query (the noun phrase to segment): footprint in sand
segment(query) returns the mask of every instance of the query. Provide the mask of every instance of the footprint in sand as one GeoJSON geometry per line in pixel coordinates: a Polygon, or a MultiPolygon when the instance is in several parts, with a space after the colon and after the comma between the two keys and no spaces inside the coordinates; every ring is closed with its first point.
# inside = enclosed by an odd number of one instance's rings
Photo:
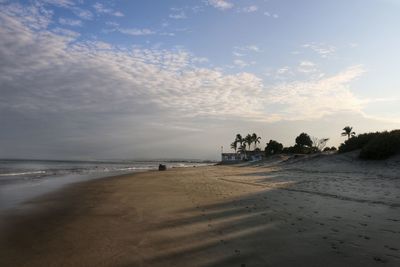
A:
{"type": "Polygon", "coordinates": [[[357,236],[366,240],[370,240],[371,238],[367,236],[359,235],[357,236]]]}
{"type": "Polygon", "coordinates": [[[369,225],[365,223],[359,223],[360,225],[365,227],[369,225]]]}
{"type": "Polygon", "coordinates": [[[332,228],[330,229],[334,232],[339,232],[339,230],[334,228],[332,228]]]}
{"type": "Polygon", "coordinates": [[[399,249],[392,247],[391,247],[387,245],[384,246],[384,247],[390,250],[394,251],[398,251],[399,249]]]}
{"type": "Polygon", "coordinates": [[[374,261],[382,263],[386,263],[387,261],[379,257],[374,257],[374,259],[373,257],[374,261]]]}

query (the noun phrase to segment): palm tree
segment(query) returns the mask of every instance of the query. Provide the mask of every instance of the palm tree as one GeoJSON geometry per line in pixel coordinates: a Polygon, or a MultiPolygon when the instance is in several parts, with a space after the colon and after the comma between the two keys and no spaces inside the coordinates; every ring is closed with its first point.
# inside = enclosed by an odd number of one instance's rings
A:
{"type": "Polygon", "coordinates": [[[231,143],[230,147],[231,147],[232,150],[233,148],[236,154],[237,147],[237,144],[236,139],[235,141],[231,143]]]}
{"type": "Polygon", "coordinates": [[[353,131],[352,130],[353,128],[349,126],[347,126],[343,128],[343,131],[345,131],[340,134],[343,136],[347,136],[348,138],[349,139],[357,134],[353,131]]]}
{"type": "Polygon", "coordinates": [[[239,144],[241,145],[244,141],[241,135],[242,134],[237,134],[235,140],[236,144],[240,143],[239,144]]]}
{"type": "Polygon", "coordinates": [[[246,150],[246,144],[244,141],[239,148],[238,151],[239,153],[244,154],[245,159],[247,159],[246,150]]]}
{"type": "Polygon", "coordinates": [[[261,143],[260,142],[261,137],[258,137],[256,133],[253,133],[252,136],[252,140],[254,143],[254,149],[258,148],[257,147],[257,143],[261,143]]]}
{"type": "Polygon", "coordinates": [[[248,134],[244,139],[244,143],[248,144],[249,148],[250,151],[251,144],[253,143],[253,140],[252,135],[248,134]]]}

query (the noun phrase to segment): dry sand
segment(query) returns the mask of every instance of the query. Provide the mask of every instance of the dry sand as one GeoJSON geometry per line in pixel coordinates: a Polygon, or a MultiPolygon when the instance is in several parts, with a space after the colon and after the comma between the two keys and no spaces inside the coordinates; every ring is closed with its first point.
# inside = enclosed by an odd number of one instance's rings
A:
{"type": "Polygon", "coordinates": [[[150,172],[104,179],[77,184],[27,203],[28,209],[17,210],[4,217],[0,229],[0,266],[229,266],[400,266],[400,161],[396,159],[383,162],[361,162],[353,154],[343,155],[323,155],[293,158],[277,157],[265,162],[240,166],[220,166],[174,169],[163,172],[150,172]]]}

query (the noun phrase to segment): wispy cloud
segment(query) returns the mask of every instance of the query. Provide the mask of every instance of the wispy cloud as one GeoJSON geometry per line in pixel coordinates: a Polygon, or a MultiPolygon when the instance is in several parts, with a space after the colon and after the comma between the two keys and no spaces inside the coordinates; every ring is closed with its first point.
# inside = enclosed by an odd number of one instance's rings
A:
{"type": "Polygon", "coordinates": [[[64,18],[59,18],[59,22],[61,25],[76,26],[82,26],[82,22],[83,21],[79,20],[64,18]]]}
{"type": "Polygon", "coordinates": [[[234,4],[232,2],[225,0],[208,0],[207,3],[212,6],[216,8],[221,10],[225,10],[230,9],[234,7],[234,4]]]}
{"type": "Polygon", "coordinates": [[[93,13],[91,11],[87,10],[78,7],[75,7],[71,8],[72,12],[77,16],[82,19],[87,20],[92,20],[93,18],[93,13]]]}
{"type": "Polygon", "coordinates": [[[304,60],[306,61],[301,61],[297,69],[299,72],[304,73],[313,73],[317,71],[316,64],[310,61],[304,60]]]}
{"type": "Polygon", "coordinates": [[[140,29],[138,28],[117,28],[117,32],[118,31],[124,34],[135,36],[147,35],[151,35],[156,34],[156,32],[152,30],[145,28],[140,29]]]}
{"type": "Polygon", "coordinates": [[[337,48],[331,45],[327,45],[323,43],[309,43],[307,44],[303,44],[302,46],[303,48],[307,48],[312,50],[318,54],[323,58],[326,58],[331,56],[335,53],[336,49],[337,48]]]}
{"type": "MultiPolygon", "coordinates": [[[[245,72],[227,74],[222,70],[197,66],[207,60],[193,56],[190,52],[182,50],[144,49],[118,49],[107,43],[97,42],[83,42],[66,35],[49,30],[46,14],[38,15],[37,10],[26,10],[15,7],[13,10],[1,10],[0,15],[1,26],[0,31],[0,81],[2,85],[2,97],[0,103],[0,112],[20,112],[30,114],[50,114],[55,119],[74,112],[92,119],[94,114],[106,114],[111,117],[129,116],[134,121],[147,121],[149,116],[153,116],[161,121],[167,119],[172,122],[174,118],[230,118],[265,121],[278,120],[300,120],[317,118],[343,111],[351,111],[361,114],[367,101],[356,96],[350,89],[350,84],[365,72],[363,67],[358,65],[347,68],[335,75],[308,79],[303,81],[281,82],[267,87],[260,78],[253,74],[245,72]],[[279,104],[279,109],[271,108],[279,104]]],[[[153,34],[153,31],[144,29],[130,29],[125,33],[134,35],[153,34]]],[[[304,68],[315,68],[315,63],[308,61],[302,61],[298,66],[304,68]]],[[[245,67],[253,63],[242,60],[235,60],[237,67],[245,67]]],[[[283,75],[291,70],[287,66],[277,71],[283,75]]],[[[258,51],[255,46],[246,46],[249,51],[258,51]]]]}
{"type": "Polygon", "coordinates": [[[186,19],[187,17],[185,12],[183,11],[179,11],[181,12],[170,14],[169,13],[169,18],[176,19],[186,19]]]}
{"type": "Polygon", "coordinates": [[[252,5],[243,7],[237,9],[238,12],[243,13],[252,13],[258,11],[258,6],[254,5],[252,5]]]}
{"type": "Polygon", "coordinates": [[[106,14],[118,17],[121,17],[125,15],[122,12],[113,10],[112,8],[106,7],[102,4],[97,2],[93,5],[93,7],[98,14],[106,14]]]}
{"type": "Polygon", "coordinates": [[[74,6],[76,6],[75,5],[74,1],[70,0],[41,0],[37,3],[41,3],[53,5],[68,8],[74,6]]]}
{"type": "Polygon", "coordinates": [[[242,57],[247,55],[248,53],[253,52],[261,52],[261,49],[256,45],[252,44],[250,45],[240,46],[236,46],[234,47],[232,52],[234,56],[238,57],[242,57]]]}
{"type": "Polygon", "coordinates": [[[279,15],[274,13],[271,13],[267,11],[265,11],[264,14],[265,16],[275,18],[275,19],[279,18],[279,15]]]}
{"type": "MultiPolygon", "coordinates": [[[[81,112],[79,114],[108,112],[109,116],[121,114],[130,114],[135,117],[155,115],[162,117],[168,116],[189,117],[207,117],[211,116],[222,117],[248,117],[259,116],[262,109],[261,95],[262,91],[262,81],[251,73],[240,73],[228,75],[218,70],[196,67],[196,63],[205,60],[194,57],[189,52],[146,49],[136,49],[129,51],[113,49],[107,44],[90,44],[69,39],[45,29],[37,30],[31,29],[20,18],[1,14],[0,43],[1,58],[0,69],[0,80],[3,88],[9,88],[0,102],[0,109],[9,111],[51,113],[63,116],[64,112],[81,112]],[[237,105],[238,98],[242,104],[237,105]]],[[[129,31],[134,34],[143,34],[143,30],[129,31]]]]}
{"type": "Polygon", "coordinates": [[[320,118],[326,115],[349,111],[361,114],[366,101],[359,98],[354,95],[349,88],[350,83],[362,75],[365,71],[361,65],[355,65],[333,76],[301,82],[297,81],[275,85],[267,94],[266,99],[271,105],[275,104],[279,104],[280,108],[279,112],[273,111],[276,118],[288,120],[303,120],[320,118]]]}
{"type": "Polygon", "coordinates": [[[243,68],[250,65],[248,64],[250,63],[248,63],[244,61],[239,59],[235,59],[234,62],[235,65],[241,68],[243,68]]]}

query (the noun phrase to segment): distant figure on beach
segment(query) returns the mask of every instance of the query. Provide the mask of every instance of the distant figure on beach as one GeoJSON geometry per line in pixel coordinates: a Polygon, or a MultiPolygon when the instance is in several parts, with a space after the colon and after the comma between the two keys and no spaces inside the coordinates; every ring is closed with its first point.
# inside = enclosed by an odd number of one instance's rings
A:
{"type": "Polygon", "coordinates": [[[161,171],[165,171],[166,169],[166,165],[160,164],[159,163],[159,167],[158,170],[161,171]]]}

